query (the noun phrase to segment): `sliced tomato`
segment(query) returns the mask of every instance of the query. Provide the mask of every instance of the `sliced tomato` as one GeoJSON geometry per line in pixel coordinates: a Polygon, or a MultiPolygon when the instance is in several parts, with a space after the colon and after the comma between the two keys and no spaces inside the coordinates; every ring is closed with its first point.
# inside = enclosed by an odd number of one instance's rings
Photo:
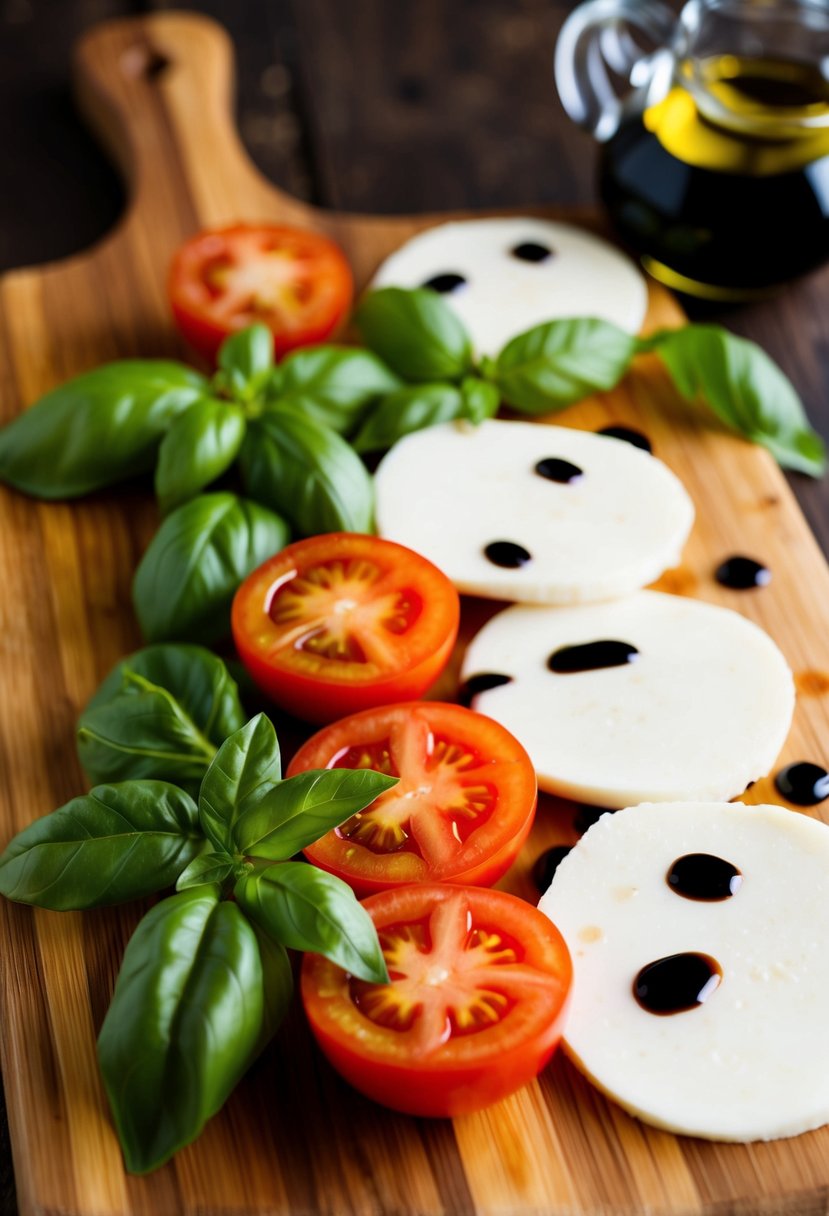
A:
{"type": "Polygon", "coordinates": [[[358,980],[319,955],[305,955],[302,971],[302,998],[313,1033],[331,1063],[351,1085],[378,1102],[414,1115],[455,1116],[484,1108],[530,1082],[546,1064],[560,1039],[573,972],[566,944],[554,925],[532,906],[507,893],[475,887],[425,884],[386,891],[363,902],[377,928],[391,978],[390,985],[372,985],[358,980]]]}
{"type": "Polygon", "coordinates": [[[336,533],[320,535],[289,546],[254,571],[240,587],[233,602],[232,629],[239,655],[256,683],[283,709],[311,722],[327,722],[355,711],[390,702],[419,697],[436,679],[448,660],[457,634],[460,610],[458,593],[446,576],[424,558],[393,542],[362,534],[336,533]]]}
{"type": "Polygon", "coordinates": [[[328,726],[311,738],[294,757],[288,769],[288,776],[313,768],[371,768],[401,778],[398,784],[368,807],[306,849],[307,859],[348,882],[359,896],[411,882],[436,881],[489,885],[497,881],[514,861],[529,832],[535,813],[537,789],[534,767],[523,747],[504,727],[489,718],[456,705],[433,702],[410,702],[369,710],[328,726]]]}
{"type": "Polygon", "coordinates": [[[324,341],[336,330],[350,310],[353,297],[353,279],[345,256],[335,243],[318,233],[279,225],[240,225],[198,233],[178,249],[171,264],[168,289],[175,320],[184,337],[208,359],[214,359],[219,345],[229,334],[259,321],[273,330],[276,358],[297,347],[324,341]]]}

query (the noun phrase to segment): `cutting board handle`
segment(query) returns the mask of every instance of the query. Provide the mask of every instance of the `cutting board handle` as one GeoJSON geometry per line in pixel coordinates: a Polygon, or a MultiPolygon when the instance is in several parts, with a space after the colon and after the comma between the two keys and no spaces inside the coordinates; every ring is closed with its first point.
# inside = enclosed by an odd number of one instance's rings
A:
{"type": "MultiPolygon", "coordinates": [[[[276,189],[255,169],[241,143],[233,120],[234,58],[230,37],[218,23],[196,13],[164,12],[107,22],[92,28],[74,47],[73,78],[76,97],[84,116],[125,176],[131,200],[125,223],[143,226],[152,240],[166,206],[181,212],[183,199],[190,200],[192,215],[175,217],[183,231],[245,219],[268,218],[307,223],[307,206],[276,189]]],[[[171,224],[168,211],[164,228],[171,224]]]]}

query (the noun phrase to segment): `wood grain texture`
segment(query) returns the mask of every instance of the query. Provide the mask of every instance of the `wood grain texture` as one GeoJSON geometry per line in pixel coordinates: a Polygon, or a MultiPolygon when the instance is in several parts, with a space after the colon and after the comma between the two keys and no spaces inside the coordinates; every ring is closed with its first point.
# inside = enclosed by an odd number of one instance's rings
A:
{"type": "MultiPolygon", "coordinates": [[[[636,1122],[592,1090],[562,1056],[533,1085],[491,1110],[450,1123],[414,1120],[383,1110],[346,1088],[315,1051],[297,1007],[267,1053],[198,1142],[147,1179],[125,1177],[95,1068],[94,1042],[137,908],[78,915],[34,912],[0,904],[0,1043],[21,1211],[52,1216],[219,1216],[229,1213],[383,1213],[570,1214],[812,1213],[829,1207],[829,1129],[773,1145],[725,1146],[672,1137],[636,1122]]],[[[58,265],[10,274],[0,281],[0,410],[6,419],[60,380],[115,356],[180,353],[165,310],[164,282],[169,253],[198,226],[247,219],[281,219],[322,228],[343,242],[362,284],[389,249],[436,218],[373,217],[319,212],[273,189],[249,163],[229,118],[233,68],[227,37],[204,18],[165,14],[104,26],[82,42],[75,60],[80,103],[127,176],[131,205],[115,232],[90,252],[58,265]]],[[[141,487],[68,505],[45,505],[2,490],[0,648],[3,689],[0,729],[0,841],[76,793],[83,783],[72,745],[76,715],[111,664],[139,642],[128,596],[132,572],[157,523],[149,495],[141,487]]],[[[770,631],[790,661],[803,691],[784,757],[829,762],[829,572],[782,475],[766,454],[713,427],[708,417],[680,406],[656,363],[644,360],[618,392],[586,401],[556,421],[589,428],[616,422],[640,426],[690,489],[699,515],[682,567],[663,578],[662,588],[733,606],[770,631]],[[733,551],[756,552],[773,568],[773,584],[757,594],[729,593],[711,579],[717,562],[733,551]]],[[[574,805],[546,798],[531,839],[506,886],[534,900],[528,869],[541,848],[576,838],[574,805]]],[[[647,326],[682,323],[682,315],[667,293],[653,287],[647,326]]],[[[471,600],[464,615],[467,634],[493,607],[471,600]]],[[[774,797],[766,780],[750,791],[753,802],[774,797]]]]}

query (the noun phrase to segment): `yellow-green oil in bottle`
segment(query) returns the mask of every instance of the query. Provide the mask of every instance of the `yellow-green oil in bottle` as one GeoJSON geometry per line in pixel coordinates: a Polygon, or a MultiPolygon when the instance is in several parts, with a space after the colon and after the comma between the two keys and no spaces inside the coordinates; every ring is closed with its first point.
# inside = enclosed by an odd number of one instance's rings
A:
{"type": "Polygon", "coordinates": [[[600,182],[602,197],[621,236],[641,254],[646,269],[675,289],[710,299],[741,299],[759,295],[829,259],[829,124],[829,83],[816,66],[789,60],[743,58],[729,55],[681,65],[667,97],[625,121],[603,150],[600,182]]]}

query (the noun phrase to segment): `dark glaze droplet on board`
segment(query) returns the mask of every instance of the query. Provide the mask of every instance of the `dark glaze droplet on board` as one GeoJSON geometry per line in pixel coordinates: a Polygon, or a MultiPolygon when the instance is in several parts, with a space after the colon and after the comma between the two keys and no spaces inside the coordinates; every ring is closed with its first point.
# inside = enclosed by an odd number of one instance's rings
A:
{"type": "Polygon", "coordinates": [[[485,557],[493,564],[500,567],[512,569],[522,567],[532,560],[531,555],[524,547],[514,542],[501,540],[489,543],[484,550],[485,557]]]}
{"type": "Polygon", "coordinates": [[[620,426],[608,426],[599,430],[598,434],[617,439],[628,443],[648,453],[652,453],[652,446],[648,438],[642,433],[636,430],[620,426]]]}
{"type": "Polygon", "coordinates": [[[470,707],[473,699],[479,694],[512,682],[512,677],[496,673],[482,673],[471,677],[463,683],[459,691],[459,700],[462,705],[470,707]]]}
{"type": "Polygon", "coordinates": [[[626,665],[636,659],[639,653],[637,649],[629,643],[613,640],[603,640],[595,642],[563,647],[553,653],[548,659],[547,666],[550,671],[559,674],[571,674],[626,665]]]}
{"type": "Polygon", "coordinates": [[[722,969],[715,959],[702,953],[687,952],[664,957],[649,964],[640,970],[633,983],[633,994],[640,1006],[648,1012],[661,1016],[679,1013],[695,1009],[705,1002],[719,986],[722,978],[722,969]]]}
{"type": "Polygon", "coordinates": [[[520,243],[512,248],[511,254],[519,260],[535,263],[540,263],[548,261],[553,255],[553,251],[548,247],[536,242],[529,241],[520,243]]]}
{"type": "Polygon", "coordinates": [[[748,557],[736,555],[729,558],[719,565],[715,572],[716,581],[726,587],[736,590],[745,590],[768,585],[771,580],[771,572],[767,567],[753,559],[748,557]]]}
{"type": "Polygon", "coordinates": [[[783,768],[775,777],[775,785],[780,794],[789,802],[802,806],[816,805],[829,797],[829,772],[821,766],[808,762],[798,762],[783,768]]]}
{"type": "Polygon", "coordinates": [[[442,294],[451,294],[466,285],[467,281],[465,277],[455,272],[446,272],[434,276],[422,284],[423,288],[429,289],[442,294]]]}
{"type": "Polygon", "coordinates": [[[552,882],[559,864],[571,852],[572,846],[560,845],[546,850],[539,855],[532,868],[532,880],[537,889],[543,893],[547,890],[552,882]]]}
{"type": "Polygon", "coordinates": [[[541,460],[534,466],[534,472],[542,478],[561,484],[570,484],[581,479],[584,475],[583,470],[574,464],[562,458],[549,457],[541,460]]]}
{"type": "Polygon", "coordinates": [[[722,901],[735,895],[742,886],[743,878],[738,868],[725,859],[706,853],[695,853],[682,856],[673,863],[665,877],[669,887],[677,894],[688,899],[707,902],[722,901]]]}

